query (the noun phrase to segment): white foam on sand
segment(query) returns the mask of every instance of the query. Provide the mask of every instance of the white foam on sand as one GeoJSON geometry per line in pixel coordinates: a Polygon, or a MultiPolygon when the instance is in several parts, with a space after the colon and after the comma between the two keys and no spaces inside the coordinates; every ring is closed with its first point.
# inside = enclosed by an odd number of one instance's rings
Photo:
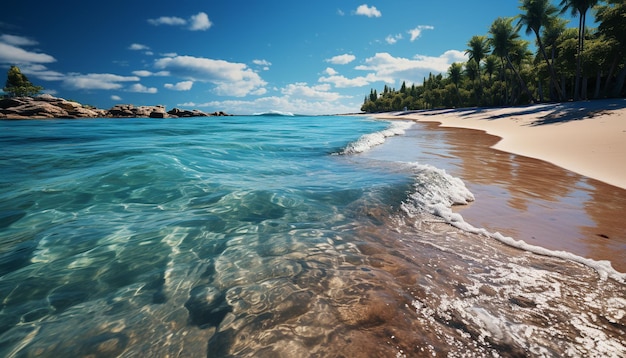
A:
{"type": "Polygon", "coordinates": [[[540,255],[554,257],[583,264],[597,271],[603,281],[610,278],[622,283],[626,283],[626,274],[616,271],[608,260],[595,260],[579,256],[569,252],[553,250],[527,243],[522,240],[517,240],[503,235],[498,232],[493,233],[483,228],[478,228],[465,221],[461,215],[452,211],[452,205],[464,205],[474,200],[474,196],[466,187],[462,180],[449,175],[446,171],[432,166],[416,163],[410,163],[415,169],[415,179],[414,190],[402,205],[402,210],[411,217],[424,212],[440,217],[449,224],[464,231],[493,238],[507,245],[540,255]]]}
{"type": "Polygon", "coordinates": [[[363,135],[356,141],[348,144],[341,154],[358,154],[367,151],[376,146],[383,144],[386,140],[386,138],[405,134],[406,130],[407,130],[414,125],[414,121],[392,121],[389,127],[381,131],[376,132],[363,135]]]}

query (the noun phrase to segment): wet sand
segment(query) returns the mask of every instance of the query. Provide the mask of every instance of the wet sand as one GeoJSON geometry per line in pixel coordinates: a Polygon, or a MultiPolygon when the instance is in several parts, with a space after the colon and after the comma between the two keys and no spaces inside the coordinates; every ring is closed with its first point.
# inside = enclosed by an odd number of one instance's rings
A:
{"type": "MultiPolygon", "coordinates": [[[[560,250],[596,260],[608,260],[617,271],[626,272],[626,221],[622,218],[626,208],[626,190],[586,176],[581,175],[545,161],[494,149],[502,140],[498,137],[487,134],[482,130],[444,127],[437,122],[438,116],[427,116],[425,122],[423,115],[418,118],[417,130],[407,133],[414,139],[414,145],[419,146],[419,152],[413,160],[424,163],[431,163],[462,179],[476,197],[476,201],[467,206],[461,206],[454,208],[473,226],[485,228],[492,232],[498,232],[533,245],[541,246],[553,250],[560,250]],[[440,136],[446,144],[447,159],[441,156],[442,148],[427,148],[437,141],[430,140],[429,136],[440,136]]],[[[624,165],[614,161],[615,171],[623,170],[624,165]]],[[[414,115],[399,117],[403,119],[416,119],[414,115]]]]}

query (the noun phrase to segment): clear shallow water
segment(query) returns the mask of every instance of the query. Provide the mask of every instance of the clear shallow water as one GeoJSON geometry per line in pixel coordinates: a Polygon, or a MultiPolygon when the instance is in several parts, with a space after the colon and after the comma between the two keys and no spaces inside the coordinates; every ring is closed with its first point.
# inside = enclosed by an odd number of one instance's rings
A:
{"type": "Polygon", "coordinates": [[[102,120],[0,122],[0,302],[0,354],[4,356],[393,356],[463,356],[521,355],[572,356],[618,356],[624,352],[625,285],[584,265],[513,249],[485,235],[475,235],[442,222],[452,204],[472,200],[461,181],[429,165],[397,161],[372,154],[368,149],[385,141],[385,137],[403,133],[408,126],[353,117],[250,117],[177,120],[102,120]]]}

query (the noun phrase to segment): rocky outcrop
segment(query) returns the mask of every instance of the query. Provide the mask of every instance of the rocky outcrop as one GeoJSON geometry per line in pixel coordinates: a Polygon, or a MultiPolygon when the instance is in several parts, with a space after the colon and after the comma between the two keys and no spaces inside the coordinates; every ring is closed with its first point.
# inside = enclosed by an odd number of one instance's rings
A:
{"type": "Polygon", "coordinates": [[[165,109],[165,106],[160,105],[154,106],[139,106],[137,107],[131,104],[124,105],[117,105],[112,108],[108,110],[108,117],[122,118],[125,117],[137,117],[160,118],[166,118],[167,116],[165,109]]]}
{"type": "Polygon", "coordinates": [[[106,116],[107,111],[84,106],[76,102],[66,100],[48,95],[44,95],[37,97],[19,97],[0,99],[0,118],[13,119],[46,118],[93,118],[106,116]]]}
{"type": "Polygon", "coordinates": [[[165,106],[161,105],[153,106],[135,106],[131,104],[123,104],[117,105],[108,110],[99,109],[83,105],[76,102],[54,97],[47,94],[36,97],[17,97],[0,99],[0,119],[34,119],[57,118],[101,118],[105,117],[114,118],[134,118],[138,117],[153,118],[180,118],[195,117],[224,116],[229,114],[222,112],[217,112],[210,114],[197,110],[187,110],[175,108],[167,112],[165,106]]]}

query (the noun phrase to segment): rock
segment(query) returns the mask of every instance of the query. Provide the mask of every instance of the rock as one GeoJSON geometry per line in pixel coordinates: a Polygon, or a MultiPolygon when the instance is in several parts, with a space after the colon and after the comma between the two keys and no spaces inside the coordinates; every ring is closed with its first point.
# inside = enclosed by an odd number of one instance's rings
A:
{"type": "Polygon", "coordinates": [[[164,118],[166,117],[166,113],[164,112],[154,111],[150,113],[149,117],[152,118],[164,118]]]}
{"type": "Polygon", "coordinates": [[[208,114],[196,109],[192,110],[185,110],[177,108],[175,108],[167,112],[170,116],[181,118],[194,117],[206,117],[210,115],[208,114]]]}
{"type": "Polygon", "coordinates": [[[208,114],[196,109],[192,110],[184,110],[175,108],[168,112],[164,105],[148,106],[135,106],[131,104],[118,104],[108,110],[94,108],[89,106],[85,106],[77,102],[54,97],[48,94],[44,94],[37,97],[20,97],[4,98],[0,99],[0,119],[34,119],[57,118],[102,118],[106,117],[121,118],[132,118],[136,117],[155,118],[164,118],[173,117],[177,118],[188,117],[226,116],[229,115],[221,111],[208,114]]]}

